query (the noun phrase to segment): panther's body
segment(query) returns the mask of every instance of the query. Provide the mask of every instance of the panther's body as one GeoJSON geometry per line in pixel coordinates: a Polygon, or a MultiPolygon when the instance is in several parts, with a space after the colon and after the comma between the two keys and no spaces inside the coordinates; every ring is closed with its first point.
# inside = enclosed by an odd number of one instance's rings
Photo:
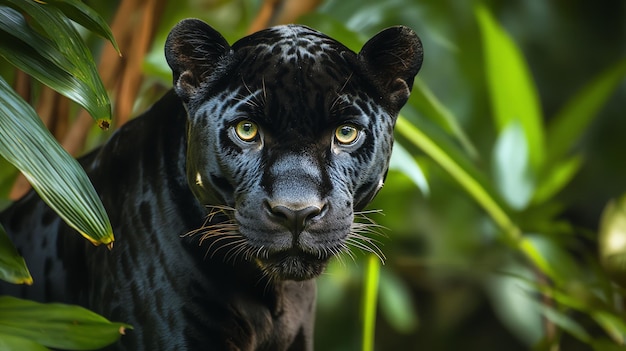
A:
{"type": "Polygon", "coordinates": [[[41,301],[80,303],[113,320],[126,322],[136,327],[112,347],[117,350],[311,350],[315,300],[314,277],[322,272],[328,259],[359,239],[353,223],[354,211],[364,208],[382,185],[391,151],[393,126],[398,112],[408,97],[413,79],[422,62],[421,44],[414,33],[405,27],[393,27],[372,38],[358,55],[323,34],[302,26],[280,26],[248,36],[230,47],[218,33],[198,20],[185,20],[176,26],[167,40],[166,56],[174,74],[174,91],[167,94],[148,111],[120,129],[105,145],[81,159],[109,214],[116,240],[113,250],[93,246],[71,231],[33,192],[0,215],[0,220],[26,259],[35,282],[31,287],[0,285],[0,291],[41,301]]]}

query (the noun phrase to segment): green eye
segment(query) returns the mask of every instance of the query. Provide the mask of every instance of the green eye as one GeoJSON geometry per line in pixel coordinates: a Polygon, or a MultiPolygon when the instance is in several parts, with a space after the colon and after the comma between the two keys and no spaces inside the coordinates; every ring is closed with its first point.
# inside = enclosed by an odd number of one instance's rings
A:
{"type": "Polygon", "coordinates": [[[235,132],[240,139],[247,142],[253,141],[257,137],[258,133],[258,128],[255,123],[248,120],[243,120],[238,122],[235,128],[235,132]]]}
{"type": "Polygon", "coordinates": [[[358,138],[359,132],[357,128],[350,124],[345,124],[338,127],[335,131],[335,139],[341,144],[347,145],[352,143],[358,138]]]}

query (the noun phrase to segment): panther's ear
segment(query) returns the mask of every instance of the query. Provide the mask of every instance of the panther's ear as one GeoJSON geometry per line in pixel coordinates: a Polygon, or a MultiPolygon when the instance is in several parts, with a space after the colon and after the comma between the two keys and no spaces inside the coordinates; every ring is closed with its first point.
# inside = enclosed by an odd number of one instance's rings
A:
{"type": "Polygon", "coordinates": [[[412,29],[404,26],[395,26],[381,31],[369,40],[363,47],[358,56],[366,71],[387,96],[392,106],[398,110],[406,103],[412,88],[414,77],[421,67],[423,59],[423,49],[420,39],[412,29]]]}
{"type": "Polygon", "coordinates": [[[187,19],[178,23],[170,32],[165,43],[165,57],[173,73],[174,86],[177,93],[185,102],[193,93],[207,77],[211,76],[230,52],[230,47],[222,35],[203,21],[196,19],[187,19]]]}

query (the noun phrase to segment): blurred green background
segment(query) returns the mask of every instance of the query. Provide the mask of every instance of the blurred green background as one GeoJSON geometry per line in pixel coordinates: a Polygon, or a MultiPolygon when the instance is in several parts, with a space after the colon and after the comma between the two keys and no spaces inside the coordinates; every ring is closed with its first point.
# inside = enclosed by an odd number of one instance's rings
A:
{"type": "MultiPolygon", "coordinates": [[[[467,166],[497,201],[524,235],[536,236],[541,257],[560,275],[556,277],[532,264],[470,193],[430,154],[411,141],[408,133],[398,133],[398,145],[408,154],[396,153],[384,188],[369,208],[384,211],[369,216],[386,229],[378,240],[387,260],[381,268],[375,338],[376,350],[617,350],[624,337],[624,295],[599,267],[597,235],[602,212],[608,202],[626,192],[626,120],[625,115],[626,87],[620,72],[590,118],[571,118],[573,129],[582,128],[568,143],[567,156],[575,156],[579,165],[548,198],[516,206],[515,195],[525,184],[498,180],[517,165],[496,160],[506,139],[514,149],[503,157],[520,156],[516,150],[531,150],[503,137],[508,126],[498,125],[493,109],[494,87],[489,85],[484,38],[476,10],[478,6],[489,11],[514,42],[525,59],[536,90],[541,125],[550,126],[578,93],[608,69],[626,58],[626,2],[619,0],[594,1],[520,0],[499,1],[457,0],[328,0],[296,21],[315,27],[356,50],[380,29],[401,23],[414,29],[423,41],[425,59],[415,87],[418,91],[401,114],[438,144],[455,160],[467,166]],[[597,311],[610,313],[611,317],[597,318],[597,311]],[[544,292],[553,287],[561,298],[544,292]]],[[[231,42],[245,35],[261,6],[261,0],[189,0],[168,2],[161,14],[151,47],[141,67],[144,76],[133,114],[137,113],[171,85],[171,75],[163,57],[163,43],[170,28],[180,19],[199,16],[218,30],[231,42]]],[[[347,256],[334,261],[318,282],[317,350],[361,350],[365,255],[357,253],[354,260],[347,256]]],[[[107,18],[114,18],[117,2],[84,1],[107,18]]],[[[15,172],[2,165],[0,191],[6,199],[15,172]]],[[[514,92],[508,97],[515,106],[517,80],[510,80],[511,86],[501,83],[495,90],[514,92]]],[[[93,131],[85,148],[95,146],[109,135],[93,131]]],[[[546,166],[537,171],[536,179],[562,171],[546,166]]],[[[551,134],[545,136],[546,154],[550,154],[551,134]]],[[[92,44],[96,53],[104,41],[94,39],[92,44]]],[[[547,159],[547,166],[566,159],[547,159]]]]}

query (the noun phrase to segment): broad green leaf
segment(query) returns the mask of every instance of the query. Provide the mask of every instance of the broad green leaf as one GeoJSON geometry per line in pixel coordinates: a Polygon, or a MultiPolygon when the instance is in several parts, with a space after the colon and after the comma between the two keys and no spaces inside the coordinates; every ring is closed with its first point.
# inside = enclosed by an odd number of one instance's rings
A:
{"type": "Polygon", "coordinates": [[[0,227],[0,279],[17,284],[32,284],[33,280],[23,258],[19,255],[1,224],[0,227]]]}
{"type": "Polygon", "coordinates": [[[81,1],[79,0],[47,0],[42,2],[45,4],[59,8],[65,15],[86,28],[111,42],[116,51],[121,54],[117,43],[107,23],[102,16],[81,1]]]}
{"type": "Polygon", "coordinates": [[[508,126],[501,131],[495,144],[493,151],[493,159],[492,163],[495,183],[501,195],[514,210],[522,210],[526,208],[534,192],[534,184],[533,173],[530,168],[529,149],[521,124],[517,120],[513,120],[508,126]]]}
{"type": "Polygon", "coordinates": [[[38,343],[32,340],[25,338],[9,334],[2,333],[0,326],[0,350],[7,351],[50,351],[49,349],[38,343]]]}
{"type": "Polygon", "coordinates": [[[101,316],[82,307],[55,303],[46,304],[5,296],[0,296],[0,333],[7,334],[32,340],[49,347],[71,350],[89,350],[101,348],[118,340],[120,336],[124,334],[126,329],[133,329],[129,325],[117,322],[111,322],[101,316]]]}
{"type": "Polygon", "coordinates": [[[378,302],[378,294],[380,274],[380,267],[381,263],[376,255],[369,255],[367,260],[365,282],[365,286],[363,296],[363,305],[362,309],[363,313],[363,324],[362,347],[362,351],[373,351],[374,349],[376,313],[378,302]]]}
{"type": "Polygon", "coordinates": [[[611,276],[616,282],[623,286],[626,286],[626,194],[617,199],[610,202],[603,211],[598,234],[598,241],[600,260],[603,267],[611,276]]]}
{"type": "Polygon", "coordinates": [[[537,91],[526,63],[520,51],[508,34],[496,21],[486,7],[479,5],[475,10],[482,36],[487,82],[493,114],[498,130],[502,130],[515,120],[520,122],[526,135],[532,169],[536,172],[541,166],[544,160],[545,144],[542,117],[537,91]]]}
{"type": "Polygon", "coordinates": [[[558,160],[565,156],[578,141],[580,137],[588,127],[591,122],[597,115],[600,109],[622,81],[626,75],[626,60],[621,60],[620,62],[603,72],[592,82],[587,85],[576,94],[569,101],[555,117],[547,127],[549,159],[553,161],[558,160]]]}
{"type": "Polygon", "coordinates": [[[405,174],[421,191],[425,195],[429,195],[429,188],[428,183],[424,174],[418,163],[417,163],[412,155],[399,143],[395,143],[390,161],[389,169],[393,170],[397,170],[405,174]]]}
{"type": "Polygon", "coordinates": [[[26,177],[45,202],[52,208],[72,227],[96,245],[101,243],[111,244],[114,240],[110,222],[102,204],[89,180],[81,167],[56,141],[43,124],[33,109],[18,96],[0,76],[0,155],[16,166],[26,177]]]}
{"type": "MultiPolygon", "coordinates": [[[[97,120],[100,127],[106,129],[110,125],[111,108],[108,96],[99,76],[93,58],[73,24],[58,8],[41,4],[34,1],[8,0],[2,0],[13,6],[27,13],[37,25],[45,29],[45,37],[28,26],[20,14],[5,7],[0,7],[2,9],[0,23],[4,23],[0,28],[3,37],[8,37],[8,41],[3,38],[0,48],[0,54],[13,64],[47,85],[72,99],[82,106],[97,120]],[[60,79],[60,84],[55,83],[57,76],[54,80],[48,77],[51,66],[57,66],[71,78],[60,79]],[[68,82],[76,81],[68,86],[68,82]]],[[[54,73],[58,75],[58,68],[54,73]]]]}

